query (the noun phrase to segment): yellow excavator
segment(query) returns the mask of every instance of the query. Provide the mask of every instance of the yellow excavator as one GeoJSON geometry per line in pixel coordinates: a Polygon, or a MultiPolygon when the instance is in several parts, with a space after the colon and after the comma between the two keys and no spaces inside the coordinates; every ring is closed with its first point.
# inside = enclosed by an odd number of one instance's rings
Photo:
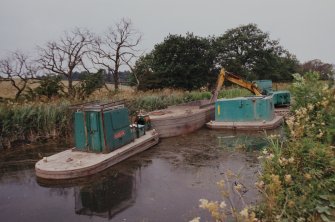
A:
{"type": "Polygon", "coordinates": [[[242,87],[247,89],[251,92],[257,96],[259,96],[263,95],[261,89],[259,89],[255,83],[246,81],[244,80],[240,77],[229,72],[225,71],[225,69],[223,68],[221,68],[217,81],[216,86],[216,88],[210,100],[210,103],[216,102],[218,95],[219,92],[223,84],[226,79],[233,83],[234,83],[242,87]]]}

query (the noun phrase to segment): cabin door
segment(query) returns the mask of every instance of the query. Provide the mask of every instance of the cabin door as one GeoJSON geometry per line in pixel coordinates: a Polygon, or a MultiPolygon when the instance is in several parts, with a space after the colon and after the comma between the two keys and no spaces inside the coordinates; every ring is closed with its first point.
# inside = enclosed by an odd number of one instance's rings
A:
{"type": "Polygon", "coordinates": [[[89,127],[88,131],[89,143],[89,147],[91,151],[96,152],[102,152],[102,147],[100,133],[100,122],[99,113],[97,112],[90,112],[89,115],[89,127]]]}

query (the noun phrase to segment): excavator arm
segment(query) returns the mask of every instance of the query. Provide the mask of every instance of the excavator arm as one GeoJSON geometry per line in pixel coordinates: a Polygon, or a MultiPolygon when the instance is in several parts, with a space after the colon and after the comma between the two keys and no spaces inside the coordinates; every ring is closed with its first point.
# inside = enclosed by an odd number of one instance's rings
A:
{"type": "Polygon", "coordinates": [[[229,81],[242,87],[249,90],[251,92],[257,96],[263,95],[262,94],[262,92],[254,83],[243,80],[242,78],[238,76],[228,72],[226,72],[224,68],[222,68],[219,73],[217,81],[215,90],[210,100],[210,103],[216,102],[218,95],[219,92],[226,78],[229,81]]]}

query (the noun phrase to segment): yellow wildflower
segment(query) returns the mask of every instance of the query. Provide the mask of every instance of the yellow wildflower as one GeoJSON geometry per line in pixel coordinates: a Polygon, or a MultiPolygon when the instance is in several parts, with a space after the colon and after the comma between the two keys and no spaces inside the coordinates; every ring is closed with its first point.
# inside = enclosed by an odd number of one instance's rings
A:
{"type": "Polygon", "coordinates": [[[284,176],[285,181],[287,184],[291,184],[292,182],[292,176],[289,174],[284,176]]]}
{"type": "Polygon", "coordinates": [[[271,177],[272,180],[275,185],[280,186],[281,185],[281,181],[280,180],[279,175],[272,174],[271,177]]]}
{"type": "Polygon", "coordinates": [[[224,209],[227,205],[226,204],[223,200],[220,204],[220,208],[224,209]]]}
{"type": "Polygon", "coordinates": [[[291,208],[295,206],[295,202],[291,200],[287,202],[289,203],[287,204],[289,208],[291,208]]]}
{"type": "Polygon", "coordinates": [[[242,189],[242,185],[239,183],[234,186],[234,187],[237,192],[240,192],[242,189]]]}
{"type": "Polygon", "coordinates": [[[312,177],[309,173],[305,173],[304,176],[305,179],[308,180],[312,179],[312,177]]]}
{"type": "Polygon", "coordinates": [[[265,185],[264,181],[259,181],[261,182],[256,182],[255,184],[258,189],[263,189],[265,185]]]}
{"type": "Polygon", "coordinates": [[[274,158],[274,154],[271,154],[267,156],[267,157],[265,158],[270,160],[274,158]]]}
{"type": "Polygon", "coordinates": [[[222,190],[225,186],[225,181],[223,180],[219,180],[221,181],[217,182],[217,184],[222,190]]]}
{"type": "Polygon", "coordinates": [[[294,163],[294,158],[292,157],[291,156],[288,160],[288,161],[290,164],[294,163]]]}
{"type": "Polygon", "coordinates": [[[205,209],[206,208],[208,204],[208,200],[206,199],[201,199],[199,200],[200,204],[199,207],[205,209]]]}
{"type": "Polygon", "coordinates": [[[195,217],[197,218],[194,218],[190,221],[188,222],[200,222],[200,217],[195,217]]]}
{"type": "Polygon", "coordinates": [[[248,208],[244,208],[241,212],[240,210],[240,215],[245,218],[248,218],[249,214],[248,212],[248,208]]]}

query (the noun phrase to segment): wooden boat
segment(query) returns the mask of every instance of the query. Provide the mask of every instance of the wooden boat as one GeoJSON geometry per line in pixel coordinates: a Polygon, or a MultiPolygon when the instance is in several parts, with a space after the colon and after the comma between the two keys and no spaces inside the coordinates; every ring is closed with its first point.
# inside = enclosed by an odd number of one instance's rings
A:
{"type": "Polygon", "coordinates": [[[69,149],[64,151],[42,159],[35,164],[35,169],[37,177],[48,179],[72,179],[92,175],[105,169],[121,161],[147,149],[158,143],[159,137],[155,130],[146,131],[146,134],[136,139],[130,143],[109,153],[96,153],[79,151],[75,149],[69,149]]]}
{"type": "Polygon", "coordinates": [[[149,113],[150,120],[153,128],[157,130],[159,137],[163,138],[177,136],[186,134],[194,131],[202,127],[207,122],[214,118],[214,112],[215,108],[213,103],[209,103],[209,100],[199,100],[192,102],[169,107],[165,109],[154,111],[149,113]]]}

